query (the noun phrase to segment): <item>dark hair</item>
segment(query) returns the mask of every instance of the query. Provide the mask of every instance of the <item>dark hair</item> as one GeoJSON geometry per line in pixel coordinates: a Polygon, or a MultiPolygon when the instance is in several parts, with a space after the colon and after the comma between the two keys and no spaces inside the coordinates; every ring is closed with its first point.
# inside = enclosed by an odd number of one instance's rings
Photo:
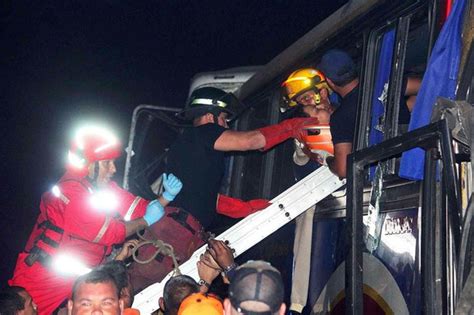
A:
{"type": "Polygon", "coordinates": [[[8,287],[0,292],[0,315],[15,315],[19,311],[24,309],[25,300],[19,293],[27,290],[21,287],[13,286],[15,287],[8,287]]]}
{"type": "Polygon", "coordinates": [[[120,261],[115,261],[115,260],[106,263],[97,267],[95,270],[104,271],[110,274],[115,280],[115,282],[119,291],[119,293],[122,289],[127,287],[129,283],[129,279],[127,270],[124,264],[120,261]]]}
{"type": "Polygon", "coordinates": [[[72,300],[74,300],[79,286],[85,283],[112,283],[115,289],[117,298],[119,298],[120,294],[115,278],[109,273],[103,270],[99,270],[95,269],[88,273],[77,278],[73,285],[72,292],[72,300]]]}
{"type": "Polygon", "coordinates": [[[165,307],[165,315],[176,315],[182,301],[187,297],[193,293],[199,292],[199,286],[194,279],[186,275],[181,275],[170,278],[167,282],[164,287],[163,294],[163,300],[165,307]]]}
{"type": "Polygon", "coordinates": [[[122,294],[122,290],[130,286],[130,303],[133,304],[134,299],[134,295],[133,288],[131,284],[129,279],[129,275],[127,269],[125,265],[122,261],[113,260],[97,267],[96,270],[99,270],[107,272],[114,278],[120,295],[122,294]]]}

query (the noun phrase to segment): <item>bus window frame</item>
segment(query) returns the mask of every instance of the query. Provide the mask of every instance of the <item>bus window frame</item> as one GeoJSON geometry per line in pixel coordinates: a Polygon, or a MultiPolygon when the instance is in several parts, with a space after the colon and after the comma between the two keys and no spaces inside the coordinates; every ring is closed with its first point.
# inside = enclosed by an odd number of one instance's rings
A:
{"type": "Polygon", "coordinates": [[[369,147],[369,139],[373,105],[372,103],[372,99],[374,91],[374,85],[380,48],[381,48],[381,40],[383,36],[390,28],[394,27],[394,23],[388,23],[380,27],[370,31],[367,37],[367,41],[364,47],[361,68],[359,79],[359,85],[362,85],[362,92],[359,98],[358,109],[357,111],[358,115],[356,123],[357,132],[355,133],[356,137],[354,149],[353,151],[363,149],[369,147]]]}
{"type": "MultiPolygon", "coordinates": [[[[399,135],[398,128],[401,95],[405,64],[405,59],[407,50],[408,38],[412,14],[400,17],[397,22],[395,28],[396,33],[392,60],[387,99],[385,111],[384,141],[399,135]]],[[[396,168],[396,158],[392,158],[387,161],[387,174],[395,174],[396,168]]]]}
{"type": "MultiPolygon", "coordinates": [[[[369,137],[371,129],[370,125],[372,114],[372,99],[374,91],[374,85],[378,62],[381,44],[381,38],[392,26],[396,32],[391,65],[388,94],[385,110],[384,141],[399,135],[398,122],[403,79],[408,41],[412,19],[418,11],[426,10],[426,7],[422,6],[408,14],[396,17],[381,27],[369,31],[366,51],[361,79],[363,86],[363,95],[361,95],[358,112],[359,117],[356,125],[358,129],[356,133],[357,139],[355,150],[359,150],[369,147],[369,137]]],[[[387,161],[388,165],[386,175],[396,175],[396,158],[394,157],[387,161]]],[[[428,19],[427,23],[429,27],[435,22],[428,19]]],[[[428,48],[428,58],[431,51],[431,44],[428,48]]]]}
{"type": "MultiPolygon", "coordinates": [[[[276,93],[266,90],[260,95],[255,97],[236,122],[236,130],[248,130],[252,127],[254,129],[250,124],[251,112],[253,108],[261,107],[263,103],[267,107],[267,111],[265,115],[265,125],[278,122],[279,114],[277,110],[273,110],[275,104],[273,103],[279,101],[279,96],[275,96],[276,93]]],[[[233,168],[231,174],[230,194],[238,198],[248,199],[249,196],[244,196],[243,185],[244,177],[246,177],[246,161],[248,154],[257,154],[255,153],[244,153],[233,156],[233,168]]],[[[258,185],[259,189],[252,198],[256,198],[258,196],[261,198],[270,198],[273,175],[272,175],[275,156],[275,150],[271,150],[262,157],[262,167],[259,178],[261,185],[258,185]]]]}

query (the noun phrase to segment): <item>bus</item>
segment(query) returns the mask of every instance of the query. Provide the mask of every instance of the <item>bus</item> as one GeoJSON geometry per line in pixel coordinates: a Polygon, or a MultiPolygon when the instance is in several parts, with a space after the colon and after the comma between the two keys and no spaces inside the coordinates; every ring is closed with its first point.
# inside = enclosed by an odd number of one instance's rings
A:
{"type": "MultiPolygon", "coordinates": [[[[474,202],[472,198],[472,144],[474,89],[474,51],[473,47],[474,9],[472,0],[391,0],[353,0],[346,4],[261,68],[234,92],[246,108],[231,127],[237,130],[252,130],[288,118],[288,112],[282,112],[281,84],[295,69],[316,66],[325,52],[332,48],[339,48],[348,52],[358,64],[360,92],[352,154],[348,158],[347,185],[317,204],[310,239],[312,248],[307,298],[303,309],[297,310],[305,314],[449,314],[471,309],[474,280],[471,271],[471,225],[474,202]],[[422,82],[413,110],[402,115],[406,101],[402,88],[407,77],[419,78],[422,82]],[[451,62],[458,65],[455,72],[443,73],[435,70],[437,66],[451,62]],[[429,110],[419,111],[428,92],[436,94],[429,110]],[[445,85],[454,84],[454,97],[438,98],[445,85]],[[409,173],[415,165],[420,172],[409,173]]],[[[135,194],[150,198],[154,196],[153,185],[163,167],[167,149],[183,126],[173,118],[177,110],[143,105],[137,109],[132,120],[124,183],[135,194]]],[[[293,142],[288,141],[266,153],[254,152],[236,154],[229,158],[222,192],[240,199],[272,198],[295,184],[292,167],[293,142]]],[[[292,244],[277,241],[285,238],[271,236],[245,258],[274,258],[291,270],[292,264],[292,244]]],[[[235,222],[223,220],[217,231],[223,231],[235,222]]],[[[290,272],[283,273],[289,284],[295,285],[290,272]]],[[[291,235],[291,227],[276,232],[291,235]]]]}

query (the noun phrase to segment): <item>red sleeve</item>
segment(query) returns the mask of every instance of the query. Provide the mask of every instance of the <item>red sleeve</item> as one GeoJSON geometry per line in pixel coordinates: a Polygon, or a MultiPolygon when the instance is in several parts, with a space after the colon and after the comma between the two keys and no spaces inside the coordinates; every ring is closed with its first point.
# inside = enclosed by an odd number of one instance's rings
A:
{"type": "Polygon", "coordinates": [[[70,234],[89,241],[103,245],[109,246],[115,244],[124,242],[126,233],[125,228],[125,224],[120,220],[114,219],[112,215],[93,207],[90,200],[91,194],[79,184],[74,183],[67,185],[63,185],[64,194],[69,198],[69,200],[64,210],[64,229],[70,234]]]}
{"type": "Polygon", "coordinates": [[[109,189],[115,194],[118,199],[119,206],[118,211],[121,217],[126,221],[135,220],[135,219],[143,217],[146,211],[146,208],[149,203],[149,201],[133,194],[119,187],[115,182],[110,182],[109,189]]]}
{"type": "Polygon", "coordinates": [[[240,199],[234,198],[220,194],[219,194],[217,199],[217,203],[216,208],[217,213],[225,215],[234,218],[241,218],[245,217],[250,214],[265,208],[271,204],[267,200],[263,199],[257,199],[248,201],[244,201],[240,199]]]}

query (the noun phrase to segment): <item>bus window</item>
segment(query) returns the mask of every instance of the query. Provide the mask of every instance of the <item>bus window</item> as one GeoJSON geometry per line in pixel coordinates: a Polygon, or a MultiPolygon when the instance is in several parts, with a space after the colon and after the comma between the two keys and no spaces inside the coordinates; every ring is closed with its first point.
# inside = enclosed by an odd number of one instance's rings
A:
{"type": "Polygon", "coordinates": [[[371,112],[369,140],[369,146],[379,143],[384,139],[386,111],[387,105],[387,99],[393,54],[395,38],[395,29],[392,27],[381,32],[377,35],[375,40],[376,54],[376,59],[374,71],[373,90],[371,100],[372,109],[371,112]]]}
{"type": "MultiPolygon", "coordinates": [[[[421,82],[428,54],[429,36],[426,8],[422,8],[410,15],[398,18],[389,25],[377,30],[373,30],[370,35],[366,60],[366,66],[364,78],[364,90],[366,94],[362,100],[361,109],[369,113],[365,125],[367,132],[362,134],[362,147],[372,146],[406,132],[411,118],[411,113],[421,82]]],[[[387,173],[396,174],[396,162],[394,158],[388,165],[387,173]]]]}
{"type": "MultiPolygon", "coordinates": [[[[253,151],[254,152],[243,152],[234,154],[234,167],[232,175],[233,181],[231,189],[231,195],[245,200],[252,199],[263,196],[263,179],[266,165],[265,160],[269,157],[261,153],[253,151]]],[[[268,124],[272,109],[270,97],[265,97],[252,103],[250,108],[239,118],[238,124],[239,130],[253,130],[259,128],[268,124]]]]}
{"type": "Polygon", "coordinates": [[[411,116],[411,113],[416,100],[416,96],[420,87],[423,76],[426,66],[426,62],[428,57],[429,35],[428,25],[426,19],[419,22],[412,18],[412,21],[408,35],[407,46],[405,57],[403,81],[400,99],[400,108],[398,120],[399,130],[398,134],[401,134],[407,131],[411,116]]]}

